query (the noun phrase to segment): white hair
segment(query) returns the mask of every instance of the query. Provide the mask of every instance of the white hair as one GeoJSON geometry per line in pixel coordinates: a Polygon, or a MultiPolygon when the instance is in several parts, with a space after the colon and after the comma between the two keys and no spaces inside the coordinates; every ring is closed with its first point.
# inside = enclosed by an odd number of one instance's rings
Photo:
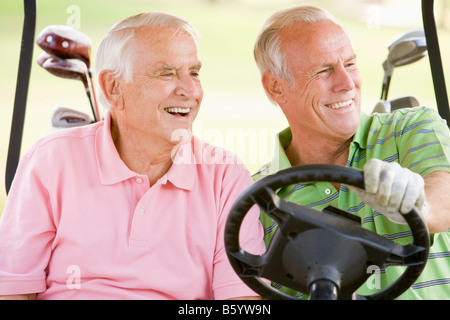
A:
{"type": "MultiPolygon", "coordinates": [[[[179,32],[184,31],[191,35],[197,46],[201,39],[200,33],[188,21],[181,17],[169,13],[156,11],[154,12],[147,12],[141,13],[128,17],[112,26],[100,43],[97,51],[96,60],[96,71],[98,75],[105,70],[111,70],[116,77],[122,77],[127,82],[132,81],[133,75],[133,67],[135,59],[133,47],[129,41],[134,37],[136,29],[147,26],[164,26],[177,28],[175,35],[179,32]]],[[[101,89],[99,95],[99,99],[106,109],[110,109],[111,106],[105,97],[101,89]]]]}
{"type": "MultiPolygon", "coordinates": [[[[329,13],[325,10],[315,6],[304,5],[297,6],[279,11],[271,15],[264,23],[254,45],[254,57],[261,74],[266,72],[270,72],[276,76],[287,81],[292,86],[295,82],[286,62],[286,57],[281,48],[280,30],[285,28],[296,22],[302,22],[312,24],[322,21],[330,20],[338,24],[337,20],[329,13]]],[[[274,101],[269,97],[272,102],[274,101]]]]}

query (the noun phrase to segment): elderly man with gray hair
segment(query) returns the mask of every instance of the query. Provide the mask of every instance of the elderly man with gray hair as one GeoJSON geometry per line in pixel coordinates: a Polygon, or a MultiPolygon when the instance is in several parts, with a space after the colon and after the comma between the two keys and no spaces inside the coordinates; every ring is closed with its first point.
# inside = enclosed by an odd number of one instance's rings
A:
{"type": "MultiPolygon", "coordinates": [[[[357,64],[357,57],[348,33],[327,11],[314,6],[297,6],[274,13],[265,23],[256,41],[254,52],[264,89],[270,100],[279,105],[288,120],[289,127],[279,134],[279,147],[272,161],[266,165],[254,176],[254,180],[292,166],[311,164],[328,164],[364,169],[365,190],[327,182],[314,182],[288,186],[277,191],[278,195],[286,200],[319,210],[331,205],[360,216],[363,227],[402,244],[411,243],[411,233],[402,215],[416,207],[426,223],[431,234],[430,256],[424,271],[416,283],[399,298],[404,299],[448,299],[450,295],[450,200],[447,193],[450,187],[450,131],[445,123],[434,110],[424,107],[397,110],[391,114],[367,115],[361,112],[361,78],[357,64]]],[[[397,267],[379,266],[377,285],[364,285],[356,292],[363,295],[369,295],[392,284],[404,270],[397,267]]],[[[268,246],[277,228],[277,223],[263,212],[261,218],[265,231],[265,241],[268,246]]],[[[282,287],[281,291],[306,298],[304,294],[282,287]]]]}
{"type": "MultiPolygon", "coordinates": [[[[192,124],[198,113],[203,95],[199,74],[201,66],[197,51],[198,33],[184,18],[161,12],[150,12],[132,16],[114,25],[99,45],[96,65],[102,92],[102,100],[108,109],[104,120],[85,127],[63,130],[39,140],[23,157],[10,191],[0,224],[0,294],[3,298],[78,299],[242,299],[258,297],[237,276],[228,261],[224,247],[224,227],[229,211],[235,200],[252,182],[249,172],[232,153],[204,143],[191,134],[192,124]]],[[[262,230],[257,209],[245,222],[245,232],[241,237],[242,246],[259,253],[264,251],[262,230]]]]}

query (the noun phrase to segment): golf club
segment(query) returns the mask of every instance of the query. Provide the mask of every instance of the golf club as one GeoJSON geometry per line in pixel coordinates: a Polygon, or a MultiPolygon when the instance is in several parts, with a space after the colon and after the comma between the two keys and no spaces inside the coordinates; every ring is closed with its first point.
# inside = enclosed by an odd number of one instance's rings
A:
{"type": "Polygon", "coordinates": [[[383,64],[384,72],[384,77],[381,96],[381,100],[387,100],[388,93],[391,79],[394,69],[398,67],[413,63],[421,59],[427,55],[427,46],[424,32],[421,28],[420,30],[412,30],[401,34],[392,41],[388,46],[389,53],[387,58],[383,64]]]}
{"type": "Polygon", "coordinates": [[[43,50],[58,58],[67,59],[75,59],[83,61],[86,65],[91,88],[95,112],[93,117],[97,120],[101,120],[100,113],[96,97],[91,67],[90,55],[91,41],[87,36],[78,30],[64,25],[51,25],[44,28],[38,36],[36,42],[43,50]]]}
{"type": "Polygon", "coordinates": [[[53,127],[58,128],[67,128],[87,125],[93,122],[93,120],[90,116],[85,113],[64,107],[57,107],[53,112],[51,120],[53,127]]]}
{"type": "Polygon", "coordinates": [[[87,69],[86,65],[82,61],[74,59],[70,59],[66,60],[57,58],[53,56],[46,52],[43,52],[39,57],[37,61],[39,65],[52,74],[56,76],[64,78],[69,79],[81,80],[85,88],[87,96],[89,100],[94,117],[94,120],[97,121],[94,103],[92,97],[89,85],[87,78],[87,69]]]}

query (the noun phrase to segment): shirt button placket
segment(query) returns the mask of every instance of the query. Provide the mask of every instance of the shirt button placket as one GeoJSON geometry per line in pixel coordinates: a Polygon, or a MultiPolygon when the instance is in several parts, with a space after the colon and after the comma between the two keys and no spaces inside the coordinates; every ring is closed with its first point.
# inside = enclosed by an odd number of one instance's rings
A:
{"type": "MultiPolygon", "coordinates": [[[[139,201],[136,206],[133,215],[130,237],[129,241],[130,247],[143,247],[148,245],[149,216],[145,213],[147,213],[149,209],[147,206],[148,202],[149,191],[147,191],[139,201]]],[[[135,180],[137,184],[141,184],[145,181],[141,178],[136,178],[135,180]]]]}

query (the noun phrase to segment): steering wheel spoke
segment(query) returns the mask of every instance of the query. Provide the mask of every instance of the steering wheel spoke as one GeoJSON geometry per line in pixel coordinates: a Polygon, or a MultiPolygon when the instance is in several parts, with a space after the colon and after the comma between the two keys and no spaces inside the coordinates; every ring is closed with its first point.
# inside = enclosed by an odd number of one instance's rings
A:
{"type": "Polygon", "coordinates": [[[263,188],[259,193],[251,196],[251,200],[258,205],[260,209],[267,213],[267,214],[278,222],[285,220],[288,213],[287,211],[283,209],[285,201],[279,198],[275,191],[269,188],[263,188]]]}
{"type": "Polygon", "coordinates": [[[386,264],[392,265],[413,266],[423,263],[421,262],[422,256],[426,251],[426,247],[424,247],[410,244],[405,246],[397,245],[392,250],[391,254],[386,260],[386,264]]]}
{"type": "Polygon", "coordinates": [[[285,201],[278,196],[275,191],[269,188],[263,188],[259,193],[251,197],[251,198],[259,207],[262,210],[277,222],[279,228],[286,238],[290,238],[302,231],[305,227],[309,227],[310,223],[302,219],[305,215],[309,216],[314,214],[316,211],[312,209],[290,202],[285,201]]]}

